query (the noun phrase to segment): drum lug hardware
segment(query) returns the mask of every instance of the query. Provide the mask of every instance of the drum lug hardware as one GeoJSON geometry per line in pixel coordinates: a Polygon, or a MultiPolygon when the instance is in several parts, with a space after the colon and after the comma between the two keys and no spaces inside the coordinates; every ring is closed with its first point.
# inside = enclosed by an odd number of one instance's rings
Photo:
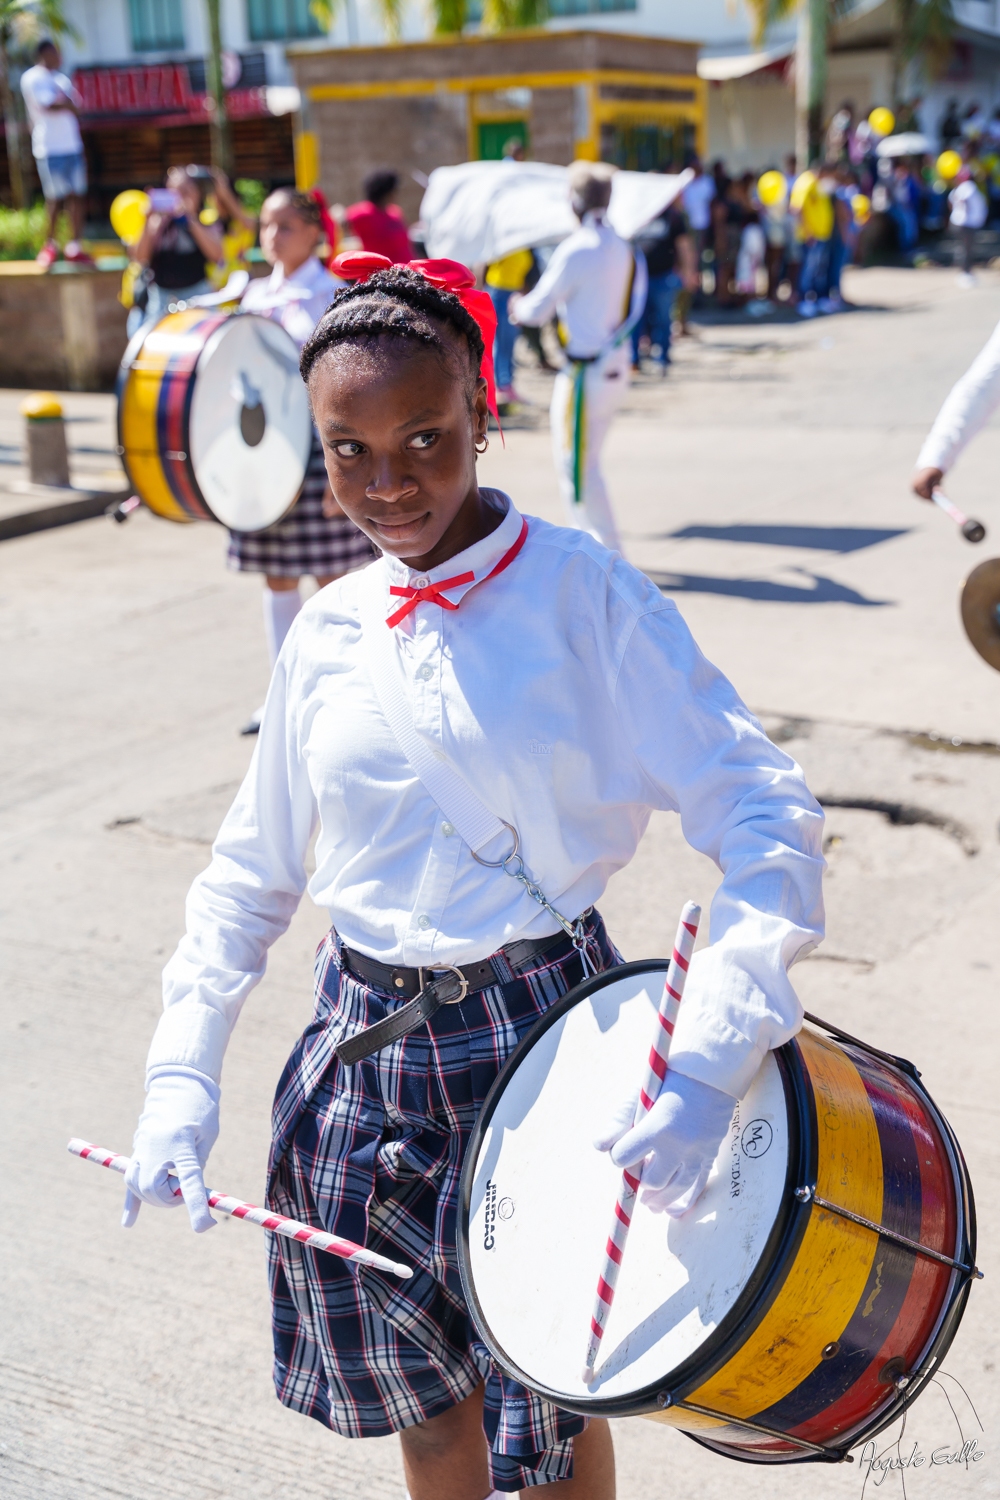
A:
{"type": "Polygon", "coordinates": [[[936,1250],[830,1201],[817,1194],[814,1186],[802,1185],[794,1190],[795,1199],[804,1204],[813,1203],[816,1207],[839,1216],[915,1253],[957,1270],[974,1279],[983,1279],[983,1273],[978,1269],[936,1250]]]}
{"type": "Polygon", "coordinates": [[[661,1409],[669,1409],[673,1404],[673,1399],[671,1394],[666,1391],[660,1391],[656,1398],[657,1406],[661,1409]]]}

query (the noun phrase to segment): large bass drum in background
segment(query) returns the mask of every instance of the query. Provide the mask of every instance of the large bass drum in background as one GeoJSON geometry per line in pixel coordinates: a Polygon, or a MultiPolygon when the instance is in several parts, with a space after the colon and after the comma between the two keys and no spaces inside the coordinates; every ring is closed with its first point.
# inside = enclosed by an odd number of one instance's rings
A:
{"type": "Polygon", "coordinates": [[[141,330],[130,343],[123,358],[118,385],[118,442],[128,477],[140,498],[158,515],[174,521],[211,520],[238,531],[259,531],[275,524],[290,510],[301,490],[310,451],[312,428],[306,391],[298,371],[298,346],[278,323],[252,314],[235,315],[192,307],[173,312],[149,330],[141,330]]]}
{"type": "Polygon", "coordinates": [[[593,1416],[655,1416],[724,1455],[756,1462],[837,1459],[892,1421],[928,1379],[954,1337],[974,1274],[975,1225],[972,1192],[958,1143],[911,1066],[845,1036],[804,1028],[792,1042],[767,1056],[734,1118],[703,1199],[680,1221],[636,1207],[597,1371],[589,1386],[581,1378],[595,1291],[620,1174],[591,1144],[594,1126],[640,1078],[667,964],[629,964],[583,983],[542,1017],[504,1066],[485,1105],[464,1165],[459,1256],[466,1297],[481,1336],[503,1371],[559,1406],[593,1416]]]}

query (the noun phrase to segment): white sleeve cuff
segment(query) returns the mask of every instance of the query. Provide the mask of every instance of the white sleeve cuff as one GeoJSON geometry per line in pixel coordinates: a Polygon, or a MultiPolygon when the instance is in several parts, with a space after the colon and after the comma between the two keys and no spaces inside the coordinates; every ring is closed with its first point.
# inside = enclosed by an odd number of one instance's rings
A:
{"type": "Polygon", "coordinates": [[[206,1076],[216,1084],[220,1083],[223,1060],[230,1033],[228,1023],[220,1012],[196,1002],[180,1001],[165,1008],[154,1033],[147,1058],[147,1084],[154,1071],[165,1067],[178,1066],[192,1069],[206,1076]]]}

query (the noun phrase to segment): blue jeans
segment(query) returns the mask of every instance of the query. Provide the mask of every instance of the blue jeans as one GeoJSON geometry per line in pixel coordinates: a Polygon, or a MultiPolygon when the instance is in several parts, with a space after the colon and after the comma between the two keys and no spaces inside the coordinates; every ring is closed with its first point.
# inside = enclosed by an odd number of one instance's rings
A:
{"type": "Polygon", "coordinates": [[[81,152],[62,154],[36,158],[36,165],[46,202],[58,202],[74,196],[82,197],[86,194],[88,185],[85,155],[81,152]]]}
{"type": "Polygon", "coordinates": [[[800,297],[805,298],[807,294],[812,293],[819,299],[829,296],[831,240],[807,242],[800,279],[800,297]]]}
{"type": "Polygon", "coordinates": [[[493,287],[487,287],[497,318],[497,329],[493,355],[496,384],[499,389],[506,389],[513,385],[513,357],[518,328],[509,321],[507,310],[513,292],[493,287]]]}
{"type": "Polygon", "coordinates": [[[652,344],[657,344],[661,347],[660,363],[666,366],[670,361],[671,326],[675,299],[683,284],[680,276],[675,271],[649,278],[647,298],[644,311],[631,332],[633,363],[639,364],[639,339],[644,332],[648,333],[652,344]]]}

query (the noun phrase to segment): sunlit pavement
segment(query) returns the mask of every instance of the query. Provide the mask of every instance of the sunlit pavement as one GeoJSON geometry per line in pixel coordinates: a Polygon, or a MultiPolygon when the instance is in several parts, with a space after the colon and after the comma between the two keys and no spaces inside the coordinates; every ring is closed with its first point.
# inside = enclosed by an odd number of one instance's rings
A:
{"type": "MultiPolygon", "coordinates": [[[[236,731],[262,697],[266,678],[257,580],[225,572],[223,532],[209,525],[172,526],[141,512],[122,527],[101,519],[0,544],[0,627],[4,680],[2,1098],[5,1153],[0,1494],[42,1500],[303,1496],[303,1500],[398,1500],[403,1489],[395,1438],[352,1444],[281,1408],[271,1393],[263,1235],[231,1221],[196,1239],[182,1215],[145,1210],[131,1234],[119,1230],[120,1183],[65,1154],[70,1134],[126,1151],[141,1100],[143,1059],[159,1006],[159,971],[181,928],[184,896],[251,753],[236,731]]],[[[996,1449],[997,1040],[1000,754],[969,742],[1000,742],[1000,678],[971,651],[957,617],[957,592],[968,568],[1000,550],[1000,436],[995,425],[978,439],[947,482],[954,501],[988,525],[987,541],[971,548],[942,514],[908,497],[907,474],[938,404],[1000,318],[1000,276],[985,271],[976,290],[959,290],[953,271],[851,273],[846,291],[862,310],[801,325],[703,327],[678,344],[668,379],[645,374],[633,385],[607,448],[607,469],[629,556],[673,594],[700,641],[828,801],[829,942],[794,972],[807,1008],[913,1060],[960,1135],[979,1200],[981,1282],[945,1367],[948,1375],[912,1408],[898,1452],[909,1497],[1000,1494],[996,1449]],[[985,1457],[941,1462],[974,1438],[985,1457]]],[[[227,1057],[221,1135],[208,1175],[214,1184],[253,1199],[262,1192],[270,1099],[284,1058],[310,1013],[311,957],[326,917],[305,903],[245,1011],[227,1057]]],[[[860,1496],[902,1494],[900,1472],[852,1466],[739,1467],[650,1422],[616,1424],[620,1496],[860,1496]]],[[[662,954],[684,897],[709,901],[718,873],[683,844],[674,820],[656,814],[634,864],[615,878],[600,906],[627,958],[662,954]]],[[[483,480],[508,490],[522,509],[558,520],[547,430],[527,415],[482,460],[483,480]]],[[[15,444],[18,392],[0,394],[3,442],[15,444]]],[[[107,446],[111,398],[85,398],[101,436],[89,446],[107,446]]],[[[527,370],[517,383],[541,414],[550,385],[527,370]]]]}

